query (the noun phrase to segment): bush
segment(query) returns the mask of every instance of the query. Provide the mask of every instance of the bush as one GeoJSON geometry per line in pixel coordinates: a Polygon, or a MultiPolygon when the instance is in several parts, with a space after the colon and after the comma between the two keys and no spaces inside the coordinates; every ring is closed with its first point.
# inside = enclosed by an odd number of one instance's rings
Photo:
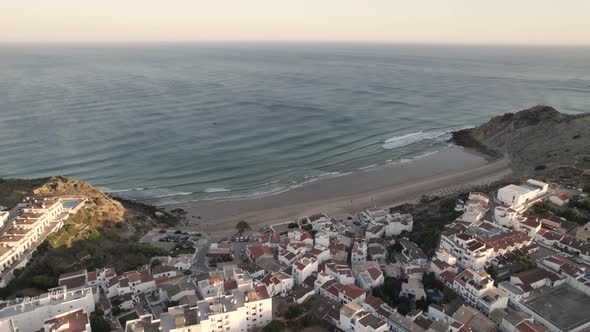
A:
{"type": "Polygon", "coordinates": [[[91,230],[89,231],[88,231],[85,237],[87,240],[92,241],[100,241],[102,237],[99,231],[97,230],[91,230]]]}
{"type": "Polygon", "coordinates": [[[33,277],[32,277],[30,281],[30,284],[35,287],[41,289],[46,290],[50,288],[55,287],[56,285],[55,281],[51,278],[47,276],[43,275],[37,275],[33,277]]]}
{"type": "Polygon", "coordinates": [[[272,320],[269,324],[264,327],[263,331],[266,332],[281,332],[285,330],[286,328],[286,326],[284,322],[277,320],[272,320]]]}
{"type": "Polygon", "coordinates": [[[99,315],[92,315],[90,318],[91,331],[96,332],[109,332],[113,329],[112,328],[109,322],[99,315]]]}
{"type": "Polygon", "coordinates": [[[243,221],[238,222],[235,227],[239,232],[243,232],[252,228],[250,226],[246,221],[241,220],[243,221]]]}
{"type": "Polygon", "coordinates": [[[578,222],[582,220],[582,216],[580,212],[576,209],[570,208],[558,214],[560,216],[566,219],[574,222],[578,222]]]}
{"type": "Polygon", "coordinates": [[[298,304],[294,304],[289,306],[284,315],[285,318],[290,319],[296,318],[305,312],[305,308],[302,305],[298,304]]]}

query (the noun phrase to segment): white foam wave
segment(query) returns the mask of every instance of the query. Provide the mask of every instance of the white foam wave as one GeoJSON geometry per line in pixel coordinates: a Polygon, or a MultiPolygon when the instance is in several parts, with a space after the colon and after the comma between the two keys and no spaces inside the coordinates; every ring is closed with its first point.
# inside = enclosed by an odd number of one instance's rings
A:
{"type": "Polygon", "coordinates": [[[445,136],[450,134],[450,131],[438,131],[428,132],[418,131],[420,132],[411,133],[400,136],[393,137],[386,140],[382,146],[385,149],[394,149],[402,147],[422,141],[427,140],[438,139],[445,136]]]}
{"type": "Polygon", "coordinates": [[[175,193],[171,193],[157,196],[150,197],[155,199],[159,198],[174,197],[180,196],[184,196],[192,194],[192,192],[173,192],[175,193]]]}
{"type": "Polygon", "coordinates": [[[206,193],[210,193],[225,192],[229,192],[232,190],[225,188],[208,188],[203,191],[206,193]]]}
{"type": "Polygon", "coordinates": [[[107,193],[122,193],[134,191],[140,191],[144,190],[144,188],[140,188],[122,189],[112,189],[104,187],[99,189],[107,193]]]}

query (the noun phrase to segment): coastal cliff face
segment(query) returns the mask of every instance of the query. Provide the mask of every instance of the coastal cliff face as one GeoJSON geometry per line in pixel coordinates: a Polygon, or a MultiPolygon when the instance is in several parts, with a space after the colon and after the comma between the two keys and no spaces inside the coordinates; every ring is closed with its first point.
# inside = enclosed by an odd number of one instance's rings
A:
{"type": "Polygon", "coordinates": [[[561,166],[574,166],[582,164],[590,155],[590,113],[571,115],[561,113],[550,106],[536,106],[514,113],[507,113],[493,118],[487,122],[477,127],[458,131],[453,133],[452,141],[458,145],[478,150],[494,157],[500,157],[504,156],[510,159],[512,168],[517,176],[524,176],[555,169],[561,166]]]}

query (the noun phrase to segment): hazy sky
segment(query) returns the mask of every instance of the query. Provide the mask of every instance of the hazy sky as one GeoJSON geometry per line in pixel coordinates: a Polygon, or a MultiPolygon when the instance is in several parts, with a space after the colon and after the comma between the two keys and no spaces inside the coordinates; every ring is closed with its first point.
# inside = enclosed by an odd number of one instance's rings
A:
{"type": "Polygon", "coordinates": [[[403,42],[522,44],[590,44],[590,0],[391,0],[174,0],[0,0],[0,42],[59,41],[179,41],[246,40],[403,42]]]}

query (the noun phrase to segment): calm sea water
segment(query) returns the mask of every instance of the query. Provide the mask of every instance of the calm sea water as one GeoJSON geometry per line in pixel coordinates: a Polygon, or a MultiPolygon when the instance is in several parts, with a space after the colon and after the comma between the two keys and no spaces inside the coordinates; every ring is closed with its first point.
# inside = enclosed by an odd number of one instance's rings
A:
{"type": "Polygon", "coordinates": [[[333,44],[174,44],[90,45],[0,45],[0,177],[35,177],[62,174],[73,176],[124,196],[159,204],[165,204],[190,200],[240,196],[279,191],[327,176],[335,176],[372,165],[415,158],[446,146],[450,130],[476,125],[494,115],[539,104],[551,105],[564,112],[572,113],[590,111],[590,49],[333,44]]]}

